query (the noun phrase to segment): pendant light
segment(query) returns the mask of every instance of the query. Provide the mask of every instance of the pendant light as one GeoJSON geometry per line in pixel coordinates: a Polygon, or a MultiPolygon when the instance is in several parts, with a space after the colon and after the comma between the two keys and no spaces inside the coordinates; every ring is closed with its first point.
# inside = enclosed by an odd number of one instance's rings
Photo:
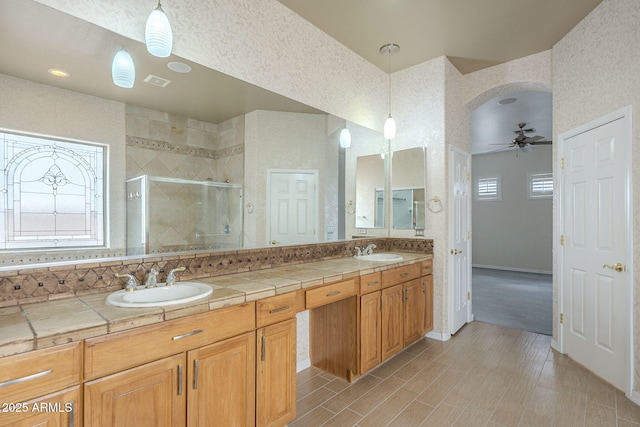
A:
{"type": "Polygon", "coordinates": [[[172,46],[172,30],[168,19],[159,2],[157,8],[152,11],[147,20],[145,30],[145,39],[148,52],[157,57],[166,58],[171,54],[172,46]]]}
{"type": "Polygon", "coordinates": [[[346,126],[341,130],[339,138],[340,146],[342,148],[349,148],[351,144],[351,135],[349,130],[346,126]]]}
{"type": "Polygon", "coordinates": [[[112,79],[114,84],[123,88],[132,88],[135,80],[135,67],[131,56],[124,46],[117,52],[113,60],[112,67],[112,79]]]}
{"type": "Polygon", "coordinates": [[[391,56],[399,51],[400,47],[396,44],[386,44],[380,48],[379,52],[383,55],[387,55],[388,57],[389,74],[388,81],[389,82],[388,87],[389,111],[389,115],[384,124],[383,131],[385,139],[391,139],[395,138],[396,132],[396,124],[391,114],[391,68],[390,64],[391,56]]]}

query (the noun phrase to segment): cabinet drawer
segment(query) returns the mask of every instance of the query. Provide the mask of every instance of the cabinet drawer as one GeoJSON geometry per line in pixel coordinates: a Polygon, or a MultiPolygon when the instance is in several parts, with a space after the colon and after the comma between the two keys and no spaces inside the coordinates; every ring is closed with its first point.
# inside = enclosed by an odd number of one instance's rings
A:
{"type": "Polygon", "coordinates": [[[296,293],[293,292],[288,293],[258,300],[256,303],[256,324],[257,328],[273,324],[294,317],[296,313],[296,293]]]}
{"type": "Polygon", "coordinates": [[[419,262],[414,264],[408,265],[392,269],[382,271],[382,287],[384,288],[409,281],[410,280],[420,277],[420,266],[419,262]]]}
{"type": "Polygon", "coordinates": [[[82,369],[81,342],[68,344],[7,357],[0,359],[0,402],[11,403],[17,403],[26,399],[30,399],[57,391],[80,383],[82,369]]]}
{"type": "Polygon", "coordinates": [[[332,284],[326,285],[310,290],[306,291],[306,308],[308,309],[328,304],[357,294],[356,278],[349,280],[338,282],[332,284]]]}
{"type": "Polygon", "coordinates": [[[241,334],[255,329],[255,303],[251,302],[156,324],[85,340],[85,363],[84,368],[85,380],[93,379],[166,357],[241,334]]]}
{"type": "Polygon", "coordinates": [[[421,269],[421,276],[424,276],[433,274],[433,261],[431,260],[427,260],[429,261],[424,261],[420,263],[421,269]]]}
{"type": "Polygon", "coordinates": [[[360,294],[362,295],[382,289],[381,288],[381,272],[377,272],[360,276],[360,294]]]}

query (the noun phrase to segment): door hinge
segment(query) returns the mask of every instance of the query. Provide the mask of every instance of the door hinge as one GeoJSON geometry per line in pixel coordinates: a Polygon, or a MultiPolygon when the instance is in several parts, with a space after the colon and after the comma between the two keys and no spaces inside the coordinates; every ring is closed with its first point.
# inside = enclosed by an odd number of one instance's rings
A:
{"type": "Polygon", "coordinates": [[[565,160],[566,159],[562,158],[560,160],[560,168],[563,169],[564,169],[565,165],[565,160]]]}
{"type": "Polygon", "coordinates": [[[467,300],[471,300],[471,293],[469,292],[467,292],[467,300]]]}
{"type": "Polygon", "coordinates": [[[563,324],[564,322],[564,314],[561,313],[560,316],[560,323],[563,324]]]}
{"type": "Polygon", "coordinates": [[[471,233],[469,230],[467,233],[467,240],[471,240],[471,233]]]}
{"type": "Polygon", "coordinates": [[[561,235],[560,238],[560,245],[562,245],[563,246],[565,242],[565,238],[564,235],[561,235]]]}
{"type": "Polygon", "coordinates": [[[471,181],[471,176],[470,172],[467,172],[467,181],[471,181]]]}

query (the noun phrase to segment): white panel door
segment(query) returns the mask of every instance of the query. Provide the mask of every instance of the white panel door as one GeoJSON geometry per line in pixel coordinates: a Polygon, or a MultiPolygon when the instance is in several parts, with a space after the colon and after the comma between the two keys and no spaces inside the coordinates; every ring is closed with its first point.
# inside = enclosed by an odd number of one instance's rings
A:
{"type": "Polygon", "coordinates": [[[317,242],[316,228],[317,214],[317,197],[316,193],[317,183],[317,174],[313,172],[303,172],[269,171],[269,181],[268,244],[275,245],[299,244],[317,242]]]}
{"type": "Polygon", "coordinates": [[[630,214],[629,161],[631,150],[627,119],[618,119],[563,140],[561,155],[563,159],[561,199],[563,244],[562,249],[562,318],[563,350],[573,358],[622,390],[628,390],[629,373],[630,273],[627,269],[630,232],[630,214]]]}
{"type": "Polygon", "coordinates": [[[470,183],[470,157],[467,153],[451,148],[450,153],[450,195],[452,202],[450,230],[450,241],[449,262],[450,278],[451,324],[450,331],[453,335],[465,324],[470,321],[471,306],[470,271],[470,183]]]}

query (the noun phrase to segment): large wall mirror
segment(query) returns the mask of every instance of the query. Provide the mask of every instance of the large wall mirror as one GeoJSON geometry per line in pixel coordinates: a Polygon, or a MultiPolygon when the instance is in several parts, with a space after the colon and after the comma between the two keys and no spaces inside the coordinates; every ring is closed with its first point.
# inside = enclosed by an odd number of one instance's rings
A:
{"type": "Polygon", "coordinates": [[[357,157],[356,176],[356,193],[355,216],[355,224],[357,228],[385,228],[385,169],[386,156],[382,153],[357,157]]]}
{"type": "Polygon", "coordinates": [[[426,197],[425,184],[425,153],[424,148],[418,147],[392,152],[391,179],[391,197],[392,229],[426,229],[426,210],[425,201],[426,197]]]}
{"type": "MultiPolygon", "coordinates": [[[[103,144],[108,147],[108,180],[103,189],[108,199],[106,247],[101,249],[35,250],[18,254],[6,252],[0,253],[0,266],[135,255],[181,251],[226,250],[241,247],[262,247],[268,245],[267,202],[267,170],[301,170],[314,172],[320,177],[317,187],[317,241],[336,239],[339,215],[346,215],[338,205],[339,132],[346,125],[344,120],[175,55],[165,59],[153,58],[142,44],[32,0],[7,0],[0,3],[0,14],[7,18],[0,28],[0,45],[4,58],[0,65],[0,97],[6,101],[0,107],[0,129],[103,144]],[[136,68],[136,80],[132,90],[114,86],[111,77],[111,64],[114,56],[124,44],[133,58],[136,68]],[[126,187],[126,181],[146,178],[151,200],[140,201],[146,191],[126,187]],[[155,234],[146,238],[157,243],[154,249],[146,250],[140,242],[145,229],[155,234]],[[46,72],[55,65],[69,72],[69,78],[57,78],[46,72]],[[191,68],[190,73],[179,73],[167,66],[177,61],[191,68]],[[126,224],[128,202],[139,223],[126,224]],[[126,241],[133,235],[135,250],[127,251],[126,241]],[[204,223],[213,212],[220,218],[204,223]],[[161,210],[171,215],[153,215],[161,210]],[[139,215],[143,206],[147,215],[139,215]]],[[[353,125],[354,135],[361,133],[358,126],[353,125]]],[[[347,173],[355,175],[355,167],[347,173]]]]}

